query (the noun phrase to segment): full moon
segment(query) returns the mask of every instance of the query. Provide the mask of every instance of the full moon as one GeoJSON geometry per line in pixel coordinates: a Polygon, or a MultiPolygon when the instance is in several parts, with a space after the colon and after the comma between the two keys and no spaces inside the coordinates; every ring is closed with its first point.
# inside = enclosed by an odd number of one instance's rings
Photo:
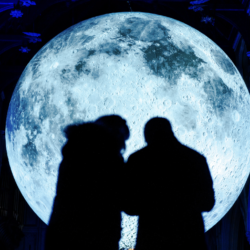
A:
{"type": "Polygon", "coordinates": [[[127,148],[123,155],[125,162],[130,154],[145,146],[143,129],[147,121],[153,117],[160,116],[169,119],[176,137],[181,143],[197,151],[206,157],[213,181],[216,202],[212,211],[203,213],[206,232],[212,227],[227,213],[242,191],[250,171],[249,161],[250,153],[249,137],[250,97],[244,82],[236,67],[224,52],[210,39],[195,29],[179,21],[160,15],[138,12],[120,12],[94,17],[72,26],[59,34],[41,48],[25,68],[15,88],[8,109],[6,125],[6,145],[9,161],[14,178],[26,201],[37,215],[47,224],[52,210],[53,200],[55,196],[59,165],[62,159],[61,149],[66,142],[62,131],[68,125],[96,119],[102,115],[117,114],[125,118],[130,130],[130,137],[126,144],[127,148]]]}

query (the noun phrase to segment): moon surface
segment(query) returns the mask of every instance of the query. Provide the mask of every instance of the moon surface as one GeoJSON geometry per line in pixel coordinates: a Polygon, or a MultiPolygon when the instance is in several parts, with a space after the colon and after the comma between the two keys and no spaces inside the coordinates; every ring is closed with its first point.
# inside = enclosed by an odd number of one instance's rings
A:
{"type": "MultiPolygon", "coordinates": [[[[13,175],[20,190],[33,211],[48,225],[55,194],[59,165],[62,159],[61,150],[66,141],[62,131],[67,125],[96,119],[102,115],[117,114],[126,119],[130,130],[130,137],[126,144],[125,159],[133,152],[145,146],[143,131],[145,123],[151,118],[157,116],[165,117],[170,120],[175,135],[180,142],[204,155],[207,159],[214,186],[216,202],[212,211],[203,213],[206,232],[215,225],[227,212],[235,202],[242,190],[249,174],[250,141],[249,136],[250,98],[242,77],[228,56],[211,40],[195,29],[179,21],[159,15],[137,12],[120,12],[94,17],[72,26],[60,33],[39,50],[26,67],[15,88],[9,105],[6,124],[6,144],[8,157],[13,175]]],[[[133,217],[134,225],[138,222],[133,217]]]]}

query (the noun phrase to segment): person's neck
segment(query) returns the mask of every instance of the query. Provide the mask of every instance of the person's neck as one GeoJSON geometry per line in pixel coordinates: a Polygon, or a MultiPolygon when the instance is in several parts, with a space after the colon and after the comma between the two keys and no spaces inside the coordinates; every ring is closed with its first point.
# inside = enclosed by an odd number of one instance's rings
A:
{"type": "Polygon", "coordinates": [[[172,137],[166,138],[165,140],[161,140],[152,142],[151,143],[147,143],[147,146],[159,148],[173,147],[172,146],[177,144],[178,142],[178,141],[174,136],[172,137]]]}

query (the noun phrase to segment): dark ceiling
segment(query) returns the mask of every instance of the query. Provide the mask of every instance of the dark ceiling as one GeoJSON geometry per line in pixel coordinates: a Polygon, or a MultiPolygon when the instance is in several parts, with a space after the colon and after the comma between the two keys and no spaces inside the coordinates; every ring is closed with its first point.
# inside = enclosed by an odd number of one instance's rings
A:
{"type": "Polygon", "coordinates": [[[249,5],[250,0],[198,0],[194,1],[180,0],[85,0],[0,0],[0,92],[3,91],[5,96],[1,118],[0,129],[5,131],[5,122],[9,103],[12,93],[19,78],[25,67],[36,53],[48,42],[59,33],[71,26],[86,19],[96,16],[114,12],[127,12],[129,11],[153,13],[170,17],[185,23],[198,30],[215,42],[231,59],[235,64],[235,44],[240,33],[246,44],[247,51],[250,51],[250,17],[248,13],[249,5]],[[41,40],[34,43],[30,42],[31,36],[23,33],[26,32],[38,33],[41,40]],[[21,11],[23,15],[17,18],[10,15],[13,10],[21,11]],[[210,22],[201,22],[202,18],[207,16],[215,19],[213,24],[210,22]],[[27,47],[30,51],[27,53],[20,51],[21,47],[27,47]],[[22,6],[25,1],[28,6],[22,6]],[[197,9],[188,9],[193,6],[197,9]]]}

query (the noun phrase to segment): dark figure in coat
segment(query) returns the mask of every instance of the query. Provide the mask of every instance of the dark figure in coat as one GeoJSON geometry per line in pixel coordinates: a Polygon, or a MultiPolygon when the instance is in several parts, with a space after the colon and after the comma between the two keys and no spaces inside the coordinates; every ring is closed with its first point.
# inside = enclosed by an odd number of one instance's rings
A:
{"type": "Polygon", "coordinates": [[[145,127],[144,134],[147,146],[130,155],[126,164],[126,178],[130,177],[132,185],[127,185],[123,195],[124,197],[123,211],[130,215],[139,215],[137,240],[135,250],[158,250],[162,249],[179,250],[189,249],[196,250],[202,250],[207,249],[205,239],[203,218],[201,214],[204,211],[210,211],[213,207],[215,203],[213,184],[209,169],[205,157],[190,148],[181,144],[175,137],[172,131],[170,123],[167,119],[155,117],[148,121],[145,127]]]}
{"type": "Polygon", "coordinates": [[[119,189],[120,185],[120,170],[124,165],[124,160],[121,154],[121,150],[125,147],[125,141],[129,136],[129,131],[125,121],[120,116],[114,115],[100,117],[96,122],[90,122],[78,125],[72,125],[67,127],[64,131],[68,140],[62,149],[63,160],[60,165],[55,200],[54,198],[53,209],[47,229],[45,239],[45,250],[94,249],[99,249],[118,250],[119,246],[118,244],[121,236],[121,211],[119,205],[120,193],[119,189]]]}

